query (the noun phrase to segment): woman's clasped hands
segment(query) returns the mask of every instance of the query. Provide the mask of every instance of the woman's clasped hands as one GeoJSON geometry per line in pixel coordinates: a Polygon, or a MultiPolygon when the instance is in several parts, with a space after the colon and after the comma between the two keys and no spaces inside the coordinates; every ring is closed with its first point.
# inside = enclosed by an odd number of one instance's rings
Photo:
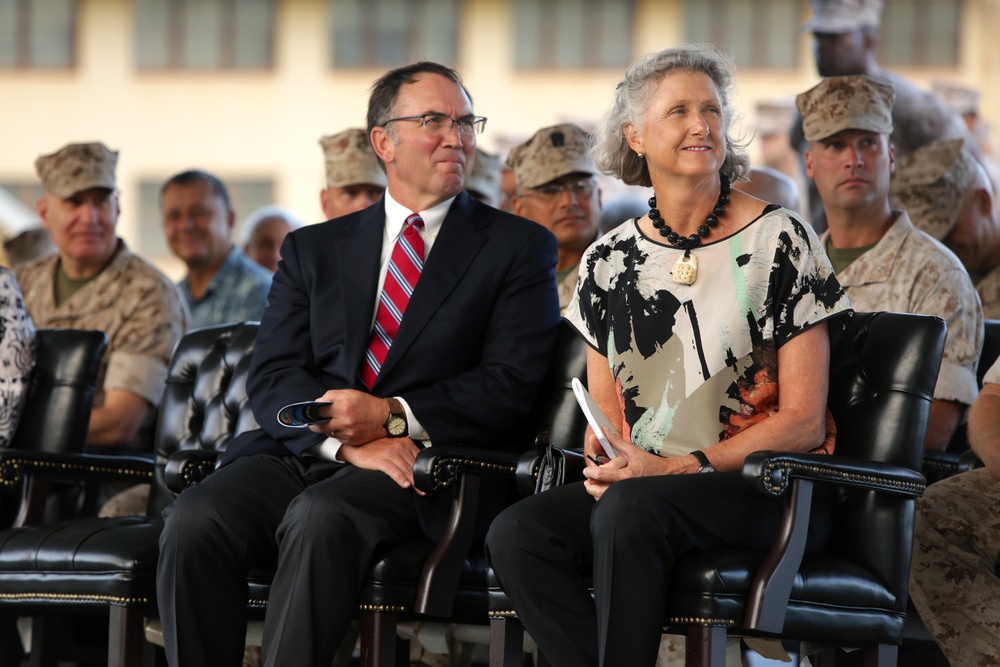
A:
{"type": "Polygon", "coordinates": [[[612,483],[625,479],[661,475],[695,473],[699,469],[692,456],[662,457],[637,447],[610,427],[604,426],[604,431],[606,438],[619,455],[609,460],[594,433],[588,428],[585,440],[585,451],[588,456],[588,462],[583,472],[585,479],[585,489],[597,501],[612,483]],[[600,465],[593,463],[594,459],[600,461],[600,465]]]}

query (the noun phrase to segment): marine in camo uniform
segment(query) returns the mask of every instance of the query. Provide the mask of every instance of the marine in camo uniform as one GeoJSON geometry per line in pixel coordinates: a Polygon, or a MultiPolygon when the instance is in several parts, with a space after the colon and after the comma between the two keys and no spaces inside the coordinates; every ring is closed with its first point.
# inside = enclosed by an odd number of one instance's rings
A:
{"type": "Polygon", "coordinates": [[[514,174],[516,193],[511,202],[512,212],[544,226],[555,234],[558,242],[557,283],[561,310],[565,312],[576,290],[579,264],[584,252],[597,238],[602,208],[601,195],[596,179],[597,170],[589,155],[590,139],[586,132],[574,124],[565,123],[540,129],[526,142],[512,149],[506,162],[514,174]]]}
{"type": "Polygon", "coordinates": [[[319,141],[324,154],[326,175],[326,187],[320,191],[321,207],[327,219],[333,219],[370,206],[382,197],[387,183],[385,173],[374,152],[368,134],[361,128],[351,128],[336,134],[323,136],[319,141]]]}
{"type": "Polygon", "coordinates": [[[115,232],[119,211],[115,174],[118,154],[99,143],[69,144],[56,153],[39,157],[35,164],[45,192],[36,205],[44,227],[50,232],[58,254],[15,267],[15,272],[29,312],[37,327],[101,330],[108,336],[108,346],[100,367],[87,442],[88,446],[151,452],[156,411],[164,386],[170,354],[187,327],[187,317],[178,293],[168,278],[146,261],[132,254],[115,232]]]}
{"type": "MultiPolygon", "coordinates": [[[[962,118],[939,98],[896,73],[883,68],[875,61],[884,0],[810,0],[812,18],[802,29],[813,34],[816,66],[820,76],[828,77],[864,74],[881,83],[891,85],[896,93],[896,101],[891,111],[892,121],[891,140],[897,159],[936,139],[972,139],[962,118]]],[[[812,208],[811,220],[819,231],[825,226],[822,203],[813,188],[809,201],[812,208]]],[[[801,123],[797,122],[791,131],[792,144],[802,152],[804,147],[801,123]]]]}
{"type": "Polygon", "coordinates": [[[924,623],[952,665],[966,667],[993,667],[1000,656],[1000,499],[1000,364],[999,360],[985,374],[983,391],[970,413],[968,430],[970,445],[986,466],[945,479],[930,486],[917,502],[913,557],[910,581],[911,598],[924,623]]]}
{"type": "Polygon", "coordinates": [[[940,241],[956,254],[967,270],[981,298],[984,316],[989,319],[1000,319],[1000,214],[988,174],[968,149],[963,140],[950,140],[931,143],[900,160],[891,187],[892,196],[909,214],[915,226],[940,241]]]}
{"type": "Polygon", "coordinates": [[[895,97],[893,87],[863,75],[828,78],[796,98],[806,138],[810,143],[805,153],[807,173],[813,178],[827,213],[828,229],[821,238],[839,279],[856,311],[884,310],[935,315],[947,321],[948,331],[943,360],[934,393],[926,445],[930,449],[944,449],[961,419],[978,394],[976,371],[983,340],[983,316],[979,298],[960,260],[942,244],[915,228],[906,212],[889,207],[889,182],[895,163],[893,148],[889,141],[893,125],[891,112],[895,97]]]}

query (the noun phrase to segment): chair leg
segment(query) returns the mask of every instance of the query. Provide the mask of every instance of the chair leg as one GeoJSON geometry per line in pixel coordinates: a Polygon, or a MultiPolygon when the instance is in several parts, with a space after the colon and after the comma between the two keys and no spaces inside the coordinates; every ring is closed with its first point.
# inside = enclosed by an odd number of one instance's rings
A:
{"type": "Polygon", "coordinates": [[[490,617],[490,646],[489,667],[521,667],[523,663],[523,652],[524,630],[518,619],[511,617],[490,617]]]}
{"type": "Polygon", "coordinates": [[[397,614],[389,612],[361,612],[361,652],[360,661],[362,667],[390,667],[407,666],[409,659],[408,642],[399,638],[397,632],[397,614]]]}
{"type": "Polygon", "coordinates": [[[898,646],[894,645],[879,645],[864,648],[864,667],[896,667],[898,658],[898,646]]]}
{"type": "Polygon", "coordinates": [[[55,648],[60,644],[58,625],[61,619],[55,616],[36,615],[32,617],[30,663],[31,667],[56,667],[57,659],[55,648]]]}
{"type": "Polygon", "coordinates": [[[155,657],[152,645],[147,645],[145,639],[144,624],[145,616],[144,611],[138,608],[111,605],[109,616],[108,667],[117,667],[150,666],[154,664],[155,657]]]}
{"type": "Polygon", "coordinates": [[[727,634],[725,626],[689,626],[686,635],[686,646],[685,667],[725,667],[726,661],[726,640],[727,634]]]}

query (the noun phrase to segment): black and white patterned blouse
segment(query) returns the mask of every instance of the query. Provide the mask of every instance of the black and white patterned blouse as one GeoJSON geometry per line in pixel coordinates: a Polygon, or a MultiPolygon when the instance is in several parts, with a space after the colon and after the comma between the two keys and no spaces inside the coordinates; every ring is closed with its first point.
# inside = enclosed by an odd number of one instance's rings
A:
{"type": "Polygon", "coordinates": [[[0,267],[0,447],[8,446],[18,425],[35,361],[35,328],[25,307],[15,276],[10,270],[0,267]]]}
{"type": "Polygon", "coordinates": [[[680,456],[723,440],[768,416],[778,409],[777,350],[782,344],[808,328],[851,307],[811,226],[789,210],[769,205],[758,218],[733,235],[709,242],[692,251],[699,263],[697,280],[692,286],[675,283],[670,271],[684,251],[644,236],[632,219],[590,246],[581,263],[577,292],[565,315],[591,345],[608,359],[625,415],[625,434],[635,445],[662,456],[680,456]]]}

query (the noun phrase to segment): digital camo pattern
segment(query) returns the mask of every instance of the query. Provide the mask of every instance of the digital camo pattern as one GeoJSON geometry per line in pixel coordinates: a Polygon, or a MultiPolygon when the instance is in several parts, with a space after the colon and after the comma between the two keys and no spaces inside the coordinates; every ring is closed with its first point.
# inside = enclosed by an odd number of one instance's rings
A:
{"type": "Polygon", "coordinates": [[[577,294],[565,315],[591,345],[607,358],[622,400],[626,426],[624,435],[639,447],[662,456],[683,455],[732,436],[772,414],[778,409],[777,349],[795,335],[837,313],[851,308],[810,225],[786,209],[770,208],[737,234],[694,249],[699,261],[699,277],[693,286],[679,285],[672,280],[671,269],[684,251],[645,238],[631,220],[593,244],[582,261],[577,294]]]}
{"type": "Polygon", "coordinates": [[[972,184],[977,172],[975,159],[961,138],[932,142],[899,159],[891,181],[890,195],[901,209],[905,209],[916,227],[938,240],[944,239],[951,231],[957,222],[967,188],[972,184]]]}
{"type": "Polygon", "coordinates": [[[876,245],[852,263],[837,276],[850,298],[853,307],[859,311],[886,311],[935,315],[947,322],[947,336],[942,363],[934,393],[934,399],[955,401],[970,406],[978,395],[976,371],[983,340],[983,316],[979,298],[964,267],[950,250],[913,226],[906,212],[899,212],[897,220],[876,245]]]}
{"type": "Polygon", "coordinates": [[[983,467],[948,478],[929,486],[917,503],[914,549],[910,583],[912,600],[923,621],[942,649],[951,664],[966,667],[987,667],[996,665],[1000,650],[1000,587],[997,570],[1000,553],[1000,481],[983,467]]]}
{"type": "MultiPolygon", "coordinates": [[[[102,406],[106,389],[125,389],[142,397],[155,407],[162,397],[169,359],[174,347],[187,328],[187,315],[176,287],[166,276],[142,259],[132,254],[120,239],[119,247],[108,266],[59,307],[55,306],[54,283],[60,256],[49,257],[16,267],[15,272],[22,289],[25,304],[36,326],[104,331],[108,338],[108,347],[100,365],[94,406],[102,406]]],[[[151,450],[156,411],[151,409],[134,445],[138,450],[151,450]]]]}
{"type": "Polygon", "coordinates": [[[29,386],[32,371],[35,364],[35,328],[23,302],[21,293],[14,275],[9,269],[0,268],[0,448],[9,445],[17,428],[29,386]]]}
{"type": "Polygon", "coordinates": [[[36,159],[35,166],[43,187],[48,192],[59,198],[68,198],[81,191],[92,188],[99,187],[113,190],[116,186],[115,172],[118,158],[118,152],[109,150],[104,144],[96,143],[69,144],[53,154],[42,156],[36,159]]]}
{"type": "Polygon", "coordinates": [[[989,319],[1000,319],[1000,264],[984,277],[976,286],[976,290],[979,295],[981,300],[984,318],[989,319]]]}

